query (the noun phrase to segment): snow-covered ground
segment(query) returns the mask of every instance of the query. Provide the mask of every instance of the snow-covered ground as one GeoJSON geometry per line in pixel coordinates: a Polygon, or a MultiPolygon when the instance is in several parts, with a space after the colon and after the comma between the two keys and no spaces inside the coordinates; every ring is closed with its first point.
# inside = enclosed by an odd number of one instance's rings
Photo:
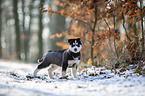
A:
{"type": "MultiPolygon", "coordinates": [[[[106,68],[88,68],[81,70],[83,71],[78,72],[78,77],[80,77],[80,79],[72,79],[72,78],[69,73],[69,78],[67,79],[49,79],[46,74],[47,74],[47,69],[40,71],[40,78],[32,78],[34,79],[27,78],[28,74],[32,74],[37,65],[38,64],[27,64],[20,62],[16,62],[0,60],[0,96],[145,96],[145,77],[142,77],[142,75],[134,74],[132,74],[132,71],[127,71],[122,75],[115,75],[109,70],[104,69],[106,68]],[[88,75],[93,73],[97,74],[95,75],[97,76],[88,76],[88,75]]],[[[59,76],[56,71],[56,73],[55,77],[59,76]]]]}

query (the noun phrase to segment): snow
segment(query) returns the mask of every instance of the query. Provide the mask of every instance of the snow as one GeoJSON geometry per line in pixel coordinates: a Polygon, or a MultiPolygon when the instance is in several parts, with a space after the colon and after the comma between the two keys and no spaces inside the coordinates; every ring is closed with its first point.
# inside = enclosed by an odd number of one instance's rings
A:
{"type": "MultiPolygon", "coordinates": [[[[105,67],[101,67],[97,68],[94,67],[90,68],[90,67],[82,69],[78,74],[79,79],[72,79],[72,75],[71,77],[69,72],[68,75],[68,79],[49,79],[47,76],[47,69],[42,70],[39,74],[41,74],[40,77],[42,78],[35,78],[31,79],[27,78],[28,74],[32,74],[35,69],[37,65],[38,64],[27,64],[20,62],[19,62],[0,60],[0,96],[75,96],[125,96],[145,96],[145,78],[141,75],[135,74],[134,75],[132,70],[124,72],[124,75],[115,75],[109,70],[105,69],[105,67]],[[93,74],[92,73],[98,74],[95,76],[89,76],[89,74],[93,74]],[[102,74],[100,72],[101,70],[102,74]]],[[[60,76],[56,71],[57,76],[56,74],[56,78],[60,76]]]]}

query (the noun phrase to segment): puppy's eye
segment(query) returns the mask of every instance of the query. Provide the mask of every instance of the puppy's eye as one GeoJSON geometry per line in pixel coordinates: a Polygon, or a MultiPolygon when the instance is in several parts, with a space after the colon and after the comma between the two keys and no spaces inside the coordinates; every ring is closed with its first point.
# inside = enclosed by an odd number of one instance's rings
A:
{"type": "Polygon", "coordinates": [[[75,45],[79,47],[80,47],[79,43],[78,45],[75,45]]]}
{"type": "Polygon", "coordinates": [[[71,44],[71,47],[74,47],[75,45],[76,44],[71,44]]]}

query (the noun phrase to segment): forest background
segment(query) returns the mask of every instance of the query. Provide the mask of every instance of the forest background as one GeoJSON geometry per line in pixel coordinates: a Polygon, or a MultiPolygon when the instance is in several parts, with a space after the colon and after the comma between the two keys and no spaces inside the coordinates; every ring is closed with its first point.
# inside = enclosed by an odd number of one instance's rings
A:
{"type": "Polygon", "coordinates": [[[0,58],[4,59],[15,60],[21,60],[27,62],[36,62],[38,58],[41,58],[43,54],[49,50],[56,50],[68,48],[67,39],[76,37],[80,37],[83,43],[82,54],[82,62],[85,64],[97,66],[105,66],[109,68],[116,68],[120,66],[124,66],[130,64],[138,64],[138,68],[144,65],[145,57],[145,35],[144,37],[145,29],[145,0],[0,0],[0,58]]]}

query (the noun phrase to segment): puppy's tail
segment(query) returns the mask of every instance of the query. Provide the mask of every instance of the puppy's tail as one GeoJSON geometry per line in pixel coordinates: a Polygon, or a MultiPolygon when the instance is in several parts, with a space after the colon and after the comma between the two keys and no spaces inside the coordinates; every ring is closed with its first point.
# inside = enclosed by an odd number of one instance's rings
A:
{"type": "Polygon", "coordinates": [[[37,60],[39,64],[40,63],[43,61],[43,58],[37,60]]]}
{"type": "Polygon", "coordinates": [[[45,59],[45,58],[47,54],[48,53],[45,53],[42,58],[37,60],[39,64],[40,63],[45,59]]]}

